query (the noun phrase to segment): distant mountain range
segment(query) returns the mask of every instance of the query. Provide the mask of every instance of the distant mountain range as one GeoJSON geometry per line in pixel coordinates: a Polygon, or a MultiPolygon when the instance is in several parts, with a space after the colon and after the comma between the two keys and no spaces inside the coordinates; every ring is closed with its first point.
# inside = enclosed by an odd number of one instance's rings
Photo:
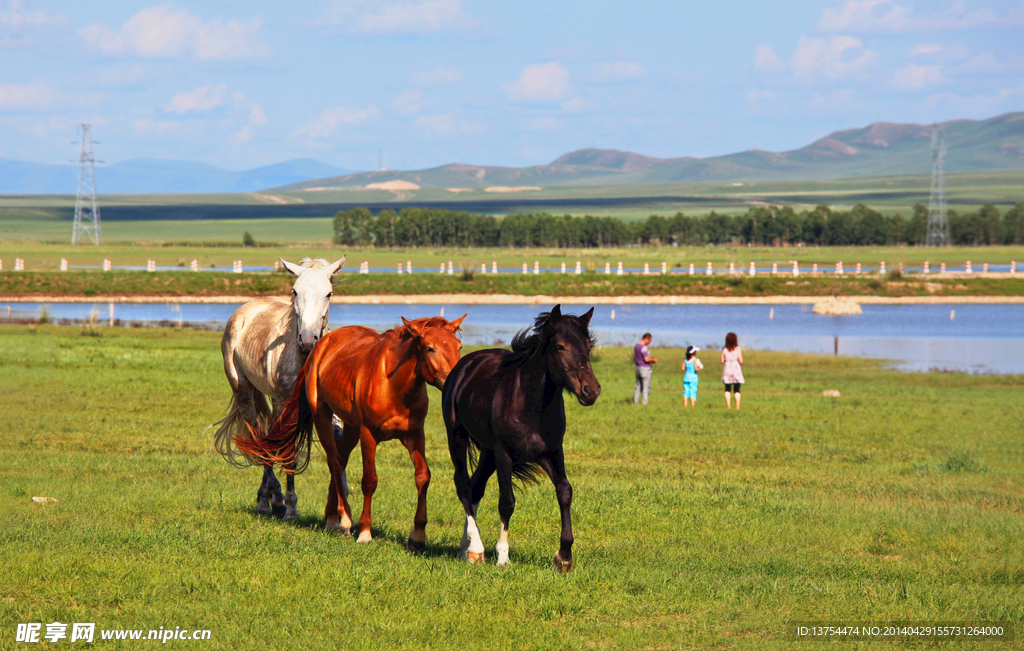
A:
{"type": "MultiPolygon", "coordinates": [[[[616,150],[585,149],[566,154],[547,165],[518,168],[453,164],[417,171],[375,171],[324,178],[273,188],[277,191],[359,188],[405,190],[420,188],[469,188],[491,186],[605,185],[642,183],[828,179],[864,176],[930,174],[932,163],[931,148],[932,126],[878,122],[863,128],[838,131],[797,150],[775,153],[756,149],[727,155],[707,158],[686,157],[662,159],[616,150]]],[[[1014,112],[982,121],[958,120],[942,123],[949,149],[944,164],[947,172],[1024,169],[1024,112],[1014,112]]]]}
{"type": "MultiPolygon", "coordinates": [[[[271,165],[235,172],[199,162],[137,158],[107,165],[96,165],[97,191],[102,194],[218,193],[251,192],[273,186],[286,185],[326,176],[336,176],[355,172],[310,159],[295,159],[271,165]]],[[[52,165],[0,159],[0,194],[73,194],[77,192],[78,164],[52,165]]]]}
{"type": "MultiPolygon", "coordinates": [[[[931,125],[877,122],[866,127],[835,132],[800,149],[776,153],[757,149],[711,158],[686,157],[661,159],[618,150],[584,149],[565,154],[549,164],[519,168],[454,163],[424,170],[352,172],[310,159],[298,159],[236,172],[197,162],[139,158],[97,167],[97,184],[100,194],[243,193],[269,189],[278,192],[353,189],[414,190],[418,188],[492,188],[498,192],[534,186],[607,185],[678,182],[731,182],[773,180],[812,180],[872,176],[927,174],[931,172],[931,125]]],[[[945,171],[1024,170],[1024,112],[1015,112],[980,121],[958,120],[942,123],[948,144],[945,171]]],[[[0,159],[0,194],[75,194],[77,187],[77,164],[50,165],[0,159]]]]}

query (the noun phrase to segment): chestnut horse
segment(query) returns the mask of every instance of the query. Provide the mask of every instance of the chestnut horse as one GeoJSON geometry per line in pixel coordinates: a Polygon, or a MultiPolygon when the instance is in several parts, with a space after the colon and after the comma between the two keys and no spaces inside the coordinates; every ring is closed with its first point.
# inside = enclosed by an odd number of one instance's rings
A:
{"type": "Polygon", "coordinates": [[[496,547],[498,565],[509,564],[508,526],[515,507],[512,478],[530,481],[541,468],[553,482],[561,515],[560,549],[554,558],[554,567],[562,573],[573,569],[571,512],[572,488],[566,476],[563,447],[566,424],[563,391],[569,390],[583,406],[594,405],[602,390],[591,368],[590,352],[595,342],[588,329],[594,308],[580,316],[562,315],[558,304],[549,312],[538,314],[533,329],[520,331],[513,339],[509,350],[495,349],[480,350],[465,356],[452,370],[442,392],[442,413],[447,431],[457,493],[467,517],[461,547],[461,558],[470,562],[484,561],[484,550],[476,518],[489,476],[497,472],[499,491],[498,507],[501,527],[496,547]],[[473,448],[479,449],[479,459],[471,478],[468,471],[467,456],[472,457],[473,448]]]}
{"type": "Polygon", "coordinates": [[[309,355],[293,392],[267,434],[257,433],[253,438],[235,437],[236,447],[256,462],[283,465],[286,469],[310,449],[314,425],[332,474],[326,511],[326,527],[348,533],[353,521],[346,495],[339,494],[349,457],[357,442],[361,447],[363,465],[362,488],[364,504],[359,523],[358,543],[371,541],[371,500],[377,485],[375,454],[378,443],[398,438],[406,447],[414,464],[418,501],[412,532],[406,546],[416,552],[425,548],[426,498],[430,475],[425,456],[424,422],[428,406],[427,383],[441,390],[449,373],[458,361],[462,344],[455,335],[465,316],[450,322],[441,317],[421,318],[409,321],[402,317],[404,325],[381,333],[362,326],[346,326],[324,336],[309,355]],[[336,415],[345,424],[337,441],[332,430],[332,417],[336,415]]]}

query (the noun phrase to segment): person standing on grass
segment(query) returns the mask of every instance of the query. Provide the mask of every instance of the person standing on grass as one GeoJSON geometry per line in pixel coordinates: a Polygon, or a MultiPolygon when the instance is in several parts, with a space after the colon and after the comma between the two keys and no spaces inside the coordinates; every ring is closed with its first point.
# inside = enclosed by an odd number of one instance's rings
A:
{"type": "Polygon", "coordinates": [[[642,397],[642,404],[647,405],[651,386],[652,370],[651,364],[657,363],[657,359],[650,356],[647,346],[652,342],[652,335],[649,333],[645,333],[641,339],[634,347],[634,355],[636,366],[636,382],[633,402],[635,404],[640,402],[642,397]]]}
{"type": "Polygon", "coordinates": [[[683,394],[684,407],[689,406],[695,406],[699,380],[697,372],[703,369],[703,365],[696,355],[700,348],[693,346],[688,346],[686,353],[686,359],[681,369],[684,373],[683,383],[684,387],[683,394]]]}
{"type": "Polygon", "coordinates": [[[736,410],[740,410],[741,396],[740,386],[745,381],[742,371],[743,357],[741,348],[738,346],[737,335],[731,332],[726,335],[725,346],[721,353],[721,362],[723,366],[723,373],[722,380],[725,387],[725,399],[727,408],[731,409],[730,389],[735,396],[736,410]]]}

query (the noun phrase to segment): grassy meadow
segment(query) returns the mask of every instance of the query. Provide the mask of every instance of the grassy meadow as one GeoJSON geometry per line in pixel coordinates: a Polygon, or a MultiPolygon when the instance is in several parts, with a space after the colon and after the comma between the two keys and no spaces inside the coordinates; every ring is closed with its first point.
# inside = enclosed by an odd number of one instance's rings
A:
{"type": "MultiPolygon", "coordinates": [[[[511,568],[492,565],[497,532],[496,485],[492,483],[480,511],[489,564],[471,567],[455,559],[464,520],[454,491],[436,390],[427,424],[427,456],[432,468],[427,553],[414,557],[403,548],[416,505],[411,463],[397,442],[379,447],[374,542],[365,546],[322,531],[328,472],[320,454],[296,481],[302,520],[291,524],[254,513],[259,471],[233,469],[211,450],[209,426],[223,415],[229,396],[220,358],[218,332],[0,325],[0,446],[6,465],[0,477],[1,648],[12,648],[18,622],[95,622],[98,628],[199,628],[213,631],[203,648],[528,649],[820,648],[787,638],[787,621],[1022,621],[1024,608],[1024,422],[1019,404],[1024,377],[899,373],[871,360],[746,351],[743,411],[726,411],[717,381],[721,369],[714,351],[706,351],[698,407],[682,409],[680,350],[660,350],[650,405],[632,406],[633,372],[629,350],[599,349],[594,366],[604,390],[595,407],[568,406],[567,467],[575,492],[576,571],[560,577],[549,566],[558,540],[558,509],[549,484],[522,489],[511,528],[511,568]],[[822,397],[824,388],[841,390],[838,400],[822,397]],[[34,503],[32,496],[54,497],[57,503],[34,503]]],[[[1021,648],[1018,642],[954,642],[945,648],[1021,648]]],[[[360,467],[355,454],[349,471],[358,504],[360,467]]],[[[106,641],[103,648],[127,648],[130,643],[106,641]]],[[[856,648],[891,648],[880,642],[856,648]]]]}
{"type": "MultiPolygon", "coordinates": [[[[1014,277],[928,278],[890,274],[881,278],[877,273],[837,277],[831,274],[773,275],[716,274],[710,277],[699,274],[646,275],[564,274],[444,274],[435,273],[403,274],[372,273],[368,274],[346,274],[335,280],[334,292],[339,300],[345,296],[412,295],[437,294],[582,296],[633,297],[666,296],[718,297],[827,296],[836,294],[860,297],[1024,296],[1024,273],[1014,277]]],[[[122,270],[107,272],[0,272],[0,295],[10,300],[52,297],[160,296],[171,300],[176,297],[289,295],[295,278],[287,273],[247,273],[172,271],[156,273],[122,270]]]]}
{"type": "MultiPolygon", "coordinates": [[[[276,240],[274,245],[242,247],[243,228],[237,229],[237,237],[226,238],[204,245],[138,241],[134,243],[74,246],[67,243],[13,242],[0,236],[0,254],[5,271],[12,270],[15,257],[25,259],[26,270],[58,270],[62,256],[72,265],[101,266],[104,258],[109,258],[113,265],[145,266],[148,259],[154,259],[158,265],[188,268],[194,258],[201,268],[231,265],[234,260],[241,259],[245,265],[272,267],[279,256],[293,262],[305,256],[328,258],[333,261],[347,254],[346,270],[358,269],[360,261],[368,261],[371,267],[397,268],[398,263],[411,263],[418,272],[437,272],[442,262],[479,271],[482,262],[490,270],[495,261],[500,268],[520,269],[527,262],[531,274],[536,261],[543,270],[558,271],[564,262],[571,273],[579,260],[583,269],[602,272],[607,262],[613,272],[620,260],[626,268],[642,268],[646,262],[653,271],[659,271],[663,261],[673,270],[687,270],[690,263],[699,274],[710,260],[718,271],[732,263],[742,273],[754,260],[760,268],[777,261],[780,271],[790,270],[794,259],[804,268],[818,262],[822,271],[833,269],[836,261],[843,261],[847,273],[853,272],[857,262],[875,269],[883,259],[889,269],[896,269],[899,263],[918,267],[928,259],[934,271],[938,271],[940,261],[962,269],[966,260],[971,260],[975,270],[980,271],[983,263],[1008,265],[1012,259],[1024,263],[1024,246],[949,247],[944,249],[900,246],[773,247],[721,246],[635,247],[589,249],[511,248],[400,248],[344,247],[329,243],[330,228],[327,224],[323,239],[288,245],[276,240]]],[[[199,229],[203,223],[185,224],[189,229],[199,229]]],[[[262,238],[252,231],[258,244],[262,238]]],[[[187,235],[195,230],[182,230],[187,235]]]]}

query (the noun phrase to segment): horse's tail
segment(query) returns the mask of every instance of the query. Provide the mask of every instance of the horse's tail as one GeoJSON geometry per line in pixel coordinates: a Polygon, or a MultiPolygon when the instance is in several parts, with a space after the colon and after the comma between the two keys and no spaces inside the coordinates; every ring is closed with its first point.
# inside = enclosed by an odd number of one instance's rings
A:
{"type": "Polygon", "coordinates": [[[300,373],[292,393],[286,402],[282,405],[278,416],[267,432],[249,432],[250,436],[235,436],[233,440],[235,445],[247,458],[251,465],[280,465],[289,473],[301,473],[307,467],[312,443],[313,423],[313,416],[306,390],[306,370],[305,365],[300,373]],[[295,464],[294,470],[289,467],[295,464]]]}
{"type": "MultiPolygon", "coordinates": [[[[216,429],[213,441],[214,447],[224,458],[230,464],[237,467],[246,467],[251,465],[251,461],[231,444],[235,438],[250,438],[251,428],[245,420],[242,411],[234,394],[229,403],[227,416],[213,425],[216,429]]],[[[260,432],[264,432],[270,424],[272,413],[263,394],[254,387],[251,387],[251,400],[257,415],[257,425],[260,432]]]]}

